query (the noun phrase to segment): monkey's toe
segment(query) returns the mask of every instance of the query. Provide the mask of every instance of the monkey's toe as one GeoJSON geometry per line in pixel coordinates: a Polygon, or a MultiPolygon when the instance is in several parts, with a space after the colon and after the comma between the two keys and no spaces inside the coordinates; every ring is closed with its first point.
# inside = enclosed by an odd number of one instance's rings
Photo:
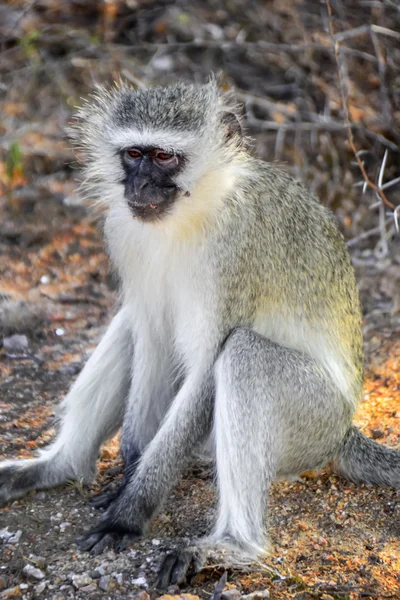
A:
{"type": "Polygon", "coordinates": [[[33,460],[29,468],[20,466],[17,461],[11,461],[0,465],[0,507],[3,507],[15,499],[19,498],[25,494],[30,490],[36,487],[37,482],[40,481],[39,472],[39,467],[35,465],[33,460]]]}
{"type": "Polygon", "coordinates": [[[155,586],[159,589],[165,589],[170,585],[179,585],[185,581],[187,577],[200,571],[206,562],[206,553],[198,547],[194,546],[178,550],[167,555],[163,561],[159,570],[158,577],[155,586]]]}
{"type": "Polygon", "coordinates": [[[83,551],[87,551],[91,553],[96,555],[101,553],[108,547],[113,545],[114,541],[113,534],[102,532],[91,531],[87,534],[79,537],[77,540],[78,547],[83,551]]]}
{"type": "Polygon", "coordinates": [[[117,498],[119,495],[119,490],[115,491],[109,492],[95,496],[90,500],[90,506],[96,509],[100,509],[107,510],[110,506],[117,498]]]}
{"type": "Polygon", "coordinates": [[[131,544],[134,541],[141,537],[141,533],[138,529],[134,531],[126,531],[116,525],[111,523],[109,519],[105,518],[95,527],[85,534],[77,538],[76,542],[80,550],[89,552],[93,555],[101,554],[106,549],[112,548],[119,552],[126,550],[131,544]]]}

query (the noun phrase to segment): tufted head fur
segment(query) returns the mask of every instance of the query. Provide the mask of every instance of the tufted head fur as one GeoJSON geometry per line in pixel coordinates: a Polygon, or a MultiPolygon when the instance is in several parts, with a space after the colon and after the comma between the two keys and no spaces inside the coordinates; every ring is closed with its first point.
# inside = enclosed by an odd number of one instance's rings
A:
{"type": "Polygon", "coordinates": [[[151,146],[183,155],[185,159],[185,167],[179,175],[177,182],[182,190],[190,193],[205,173],[217,170],[232,161],[232,157],[242,154],[244,145],[241,132],[239,111],[230,94],[221,92],[215,79],[203,85],[178,83],[168,87],[139,90],[124,83],[117,84],[111,89],[99,88],[77,113],[72,129],[72,136],[81,154],[84,170],[86,188],[89,194],[107,205],[117,194],[117,187],[123,177],[123,170],[118,156],[121,151],[133,146],[151,146]]]}

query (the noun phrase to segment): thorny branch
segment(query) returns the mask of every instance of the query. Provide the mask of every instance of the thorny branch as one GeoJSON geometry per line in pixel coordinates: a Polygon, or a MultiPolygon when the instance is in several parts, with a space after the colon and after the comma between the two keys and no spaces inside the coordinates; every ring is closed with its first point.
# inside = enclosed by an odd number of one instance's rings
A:
{"type": "MultiPolygon", "coordinates": [[[[330,34],[334,45],[334,51],[338,72],[339,82],[343,108],[345,117],[345,121],[350,147],[353,152],[365,182],[367,186],[371,188],[376,194],[384,205],[388,206],[396,214],[394,205],[388,200],[381,185],[373,182],[368,175],[363,162],[360,157],[360,153],[356,147],[350,117],[348,102],[348,91],[344,75],[344,66],[340,54],[340,40],[345,38],[343,33],[342,36],[335,34],[333,24],[333,12],[330,0],[326,0],[328,14],[330,34]]],[[[385,152],[384,162],[382,164],[380,175],[382,179],[387,156],[385,152]]],[[[375,26],[374,32],[383,29],[375,26]]],[[[380,55],[377,60],[380,62],[380,55]]]]}

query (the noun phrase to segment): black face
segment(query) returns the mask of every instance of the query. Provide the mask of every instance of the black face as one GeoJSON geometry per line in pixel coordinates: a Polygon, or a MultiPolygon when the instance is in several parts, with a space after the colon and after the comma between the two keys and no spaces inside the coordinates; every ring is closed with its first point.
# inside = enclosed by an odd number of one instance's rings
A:
{"type": "Polygon", "coordinates": [[[125,189],[125,197],[133,215],[147,221],[155,220],[166,214],[175,201],[180,190],[174,181],[174,177],[182,170],[184,163],[183,157],[178,155],[166,152],[159,148],[151,147],[135,146],[122,151],[121,156],[125,174],[123,182],[125,189]]]}

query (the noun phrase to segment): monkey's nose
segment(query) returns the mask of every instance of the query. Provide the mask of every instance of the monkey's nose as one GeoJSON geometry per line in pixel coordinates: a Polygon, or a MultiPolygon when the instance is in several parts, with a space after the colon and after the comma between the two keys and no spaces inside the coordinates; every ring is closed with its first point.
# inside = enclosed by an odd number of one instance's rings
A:
{"type": "Polygon", "coordinates": [[[149,181],[147,180],[142,180],[135,181],[134,186],[134,193],[137,197],[138,196],[145,190],[145,188],[149,186],[149,181]]]}

